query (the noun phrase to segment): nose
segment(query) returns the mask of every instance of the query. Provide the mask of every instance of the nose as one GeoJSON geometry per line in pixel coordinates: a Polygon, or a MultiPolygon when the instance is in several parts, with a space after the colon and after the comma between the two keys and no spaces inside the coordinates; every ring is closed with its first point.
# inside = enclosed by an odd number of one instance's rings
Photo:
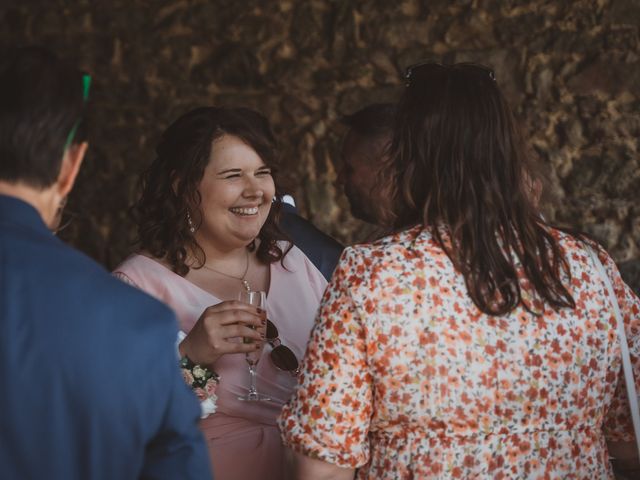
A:
{"type": "Polygon", "coordinates": [[[247,198],[262,198],[264,195],[264,191],[262,186],[258,179],[254,177],[247,176],[246,179],[245,186],[243,190],[243,196],[247,198]]]}

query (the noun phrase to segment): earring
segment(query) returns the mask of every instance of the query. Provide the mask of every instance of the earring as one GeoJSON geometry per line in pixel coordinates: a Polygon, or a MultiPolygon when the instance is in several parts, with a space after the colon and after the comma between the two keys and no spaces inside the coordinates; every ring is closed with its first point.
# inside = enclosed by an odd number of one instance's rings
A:
{"type": "Polygon", "coordinates": [[[192,234],[195,233],[195,229],[196,230],[189,212],[187,212],[187,217],[186,215],[188,226],[189,226],[189,230],[192,234]]]}

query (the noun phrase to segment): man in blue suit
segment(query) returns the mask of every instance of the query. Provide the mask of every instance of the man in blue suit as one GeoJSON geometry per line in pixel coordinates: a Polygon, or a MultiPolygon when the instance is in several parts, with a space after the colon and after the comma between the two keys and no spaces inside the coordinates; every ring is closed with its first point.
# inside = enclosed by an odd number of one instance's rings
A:
{"type": "Polygon", "coordinates": [[[46,50],[32,47],[13,51],[0,59],[0,477],[4,479],[104,480],[145,478],[152,479],[211,479],[207,450],[198,428],[199,404],[180,376],[175,346],[177,331],[175,318],[167,307],[112,277],[96,263],[62,243],[51,233],[59,219],[60,207],[72,187],[87,147],[84,137],[83,110],[90,79],[46,50]]]}
{"type": "Polygon", "coordinates": [[[309,221],[299,215],[292,196],[286,195],[283,199],[280,223],[281,228],[287,233],[297,247],[300,248],[327,280],[329,281],[337,264],[344,247],[339,242],[318,229],[309,221]]]}

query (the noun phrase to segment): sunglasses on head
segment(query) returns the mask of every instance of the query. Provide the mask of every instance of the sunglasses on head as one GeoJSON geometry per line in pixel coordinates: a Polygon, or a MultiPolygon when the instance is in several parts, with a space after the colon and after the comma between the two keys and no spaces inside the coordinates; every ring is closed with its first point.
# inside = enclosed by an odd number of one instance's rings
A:
{"type": "Polygon", "coordinates": [[[273,364],[280,370],[289,372],[294,376],[299,373],[299,363],[297,358],[291,349],[281,343],[277,327],[267,318],[266,340],[272,348],[270,354],[270,358],[273,364]]]}
{"type": "Polygon", "coordinates": [[[405,71],[405,82],[406,86],[410,85],[412,80],[420,73],[425,73],[430,70],[440,69],[461,70],[469,70],[478,72],[488,76],[491,80],[496,81],[495,72],[491,68],[481,64],[470,62],[464,62],[448,65],[433,61],[422,61],[408,67],[405,71]]]}
{"type": "MultiPolygon", "coordinates": [[[[83,73],[82,77],[83,97],[83,103],[86,104],[89,98],[89,94],[92,78],[89,74],[83,73]]],[[[68,135],[65,143],[64,150],[66,150],[72,143],[78,128],[81,122],[81,119],[78,119],[72,128],[68,135]]]]}

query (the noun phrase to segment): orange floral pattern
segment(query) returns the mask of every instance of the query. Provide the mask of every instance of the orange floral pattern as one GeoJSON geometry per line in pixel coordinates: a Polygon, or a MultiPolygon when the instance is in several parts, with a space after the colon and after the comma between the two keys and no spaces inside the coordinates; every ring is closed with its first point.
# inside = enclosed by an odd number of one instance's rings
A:
{"type": "MultiPolygon", "coordinates": [[[[633,438],[622,378],[620,352],[612,310],[603,284],[583,245],[568,235],[555,231],[572,270],[571,290],[578,308],[555,311],[545,307],[543,316],[535,316],[520,307],[504,317],[491,317],[479,311],[468,297],[463,279],[427,231],[415,228],[375,242],[346,249],[323,300],[302,367],[300,385],[278,420],[284,442],[295,451],[343,467],[358,468],[357,479],[463,478],[486,479],[612,479],[605,440],[629,440],[633,438]]],[[[612,281],[625,322],[637,378],[640,378],[640,300],[626,287],[610,257],[600,249],[599,255],[612,281]]]]}

